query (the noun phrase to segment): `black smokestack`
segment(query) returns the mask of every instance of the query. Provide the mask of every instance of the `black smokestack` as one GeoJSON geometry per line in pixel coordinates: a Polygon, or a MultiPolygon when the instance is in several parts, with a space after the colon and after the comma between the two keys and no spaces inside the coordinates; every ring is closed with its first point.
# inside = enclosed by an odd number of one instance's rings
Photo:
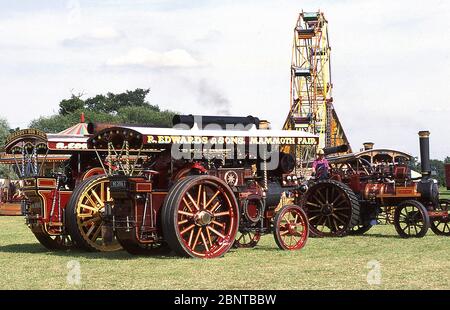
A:
{"type": "Polygon", "coordinates": [[[224,116],[205,116],[195,115],[189,114],[191,115],[175,115],[172,121],[174,126],[181,124],[185,124],[190,128],[192,128],[196,122],[201,122],[201,127],[203,127],[199,129],[204,129],[208,125],[214,124],[219,126],[223,129],[227,129],[226,125],[242,125],[247,128],[251,125],[255,125],[258,129],[260,122],[259,118],[251,116],[244,117],[224,116]]]}
{"type": "Polygon", "coordinates": [[[349,148],[348,145],[344,144],[342,145],[341,145],[333,147],[329,147],[323,148],[324,153],[325,155],[329,155],[337,153],[347,152],[349,148]]]}
{"type": "Polygon", "coordinates": [[[430,132],[428,131],[419,131],[420,150],[421,172],[424,178],[425,177],[429,177],[431,174],[430,155],[429,142],[429,138],[430,132]]]}

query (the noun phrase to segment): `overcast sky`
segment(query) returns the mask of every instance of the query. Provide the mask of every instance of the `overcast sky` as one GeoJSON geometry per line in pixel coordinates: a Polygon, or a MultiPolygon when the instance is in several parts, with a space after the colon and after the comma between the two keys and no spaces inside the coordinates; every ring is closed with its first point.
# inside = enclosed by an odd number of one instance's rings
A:
{"type": "Polygon", "coordinates": [[[270,1],[132,0],[122,1],[0,0],[0,88],[1,92],[0,117],[6,117],[12,126],[27,127],[31,120],[42,115],[50,115],[58,110],[58,102],[72,93],[89,96],[110,91],[118,92],[139,87],[152,89],[148,101],[161,107],[186,113],[209,114],[253,115],[271,120],[273,127],[281,127],[289,107],[290,60],[294,25],[300,11],[322,10],[328,20],[332,52],[332,72],[334,105],[354,150],[359,148],[363,141],[374,141],[376,146],[395,148],[418,155],[418,130],[430,129],[432,157],[442,159],[450,154],[450,107],[449,102],[450,60],[450,1],[369,1],[365,0],[321,1],[296,1],[284,0],[270,1]]]}

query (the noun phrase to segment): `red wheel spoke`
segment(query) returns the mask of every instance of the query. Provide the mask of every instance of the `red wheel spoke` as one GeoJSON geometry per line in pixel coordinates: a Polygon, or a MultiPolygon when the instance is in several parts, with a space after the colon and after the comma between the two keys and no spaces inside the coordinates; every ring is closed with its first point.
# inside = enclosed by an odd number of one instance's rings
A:
{"type": "Polygon", "coordinates": [[[285,235],[289,233],[289,231],[287,230],[285,230],[281,232],[280,235],[284,236],[285,235]]]}
{"type": "Polygon", "coordinates": [[[207,228],[206,230],[207,234],[210,245],[210,246],[214,245],[212,243],[212,239],[210,233],[210,232],[207,228]]]}
{"type": "Polygon", "coordinates": [[[189,204],[186,200],[184,196],[182,199],[183,202],[190,212],[194,212],[193,211],[189,204]]]}
{"type": "Polygon", "coordinates": [[[220,236],[220,237],[225,239],[225,236],[221,233],[216,230],[210,226],[207,226],[207,230],[208,229],[215,234],[219,236],[220,236]]]}
{"type": "MultiPolygon", "coordinates": [[[[218,189],[216,192],[205,205],[204,208],[207,209],[208,207],[217,196],[218,196],[220,192],[218,189]]],[[[213,209],[209,210],[212,212],[213,212],[213,209]]]]}
{"type": "Polygon", "coordinates": [[[218,221],[212,220],[214,221],[210,222],[218,226],[219,226],[224,229],[225,228],[225,224],[217,222],[218,221]]]}
{"type": "Polygon", "coordinates": [[[195,249],[198,244],[198,240],[202,231],[202,227],[199,227],[199,229],[196,236],[192,247],[191,246],[192,250],[196,250],[195,249]]]}
{"type": "Polygon", "coordinates": [[[223,212],[215,213],[213,214],[215,218],[216,217],[224,216],[228,216],[230,215],[229,211],[225,211],[223,212]]]}
{"type": "Polygon", "coordinates": [[[197,210],[199,211],[200,210],[198,205],[197,205],[195,201],[189,193],[190,192],[186,192],[186,194],[188,198],[194,206],[196,209],[197,210]]]}
{"type": "Polygon", "coordinates": [[[191,230],[195,227],[195,224],[193,224],[189,226],[180,232],[180,235],[183,235],[187,232],[191,230]]]}
{"type": "Polygon", "coordinates": [[[197,200],[196,204],[199,209],[200,207],[200,203],[202,192],[202,187],[201,183],[198,187],[198,191],[197,200]]]}
{"type": "Polygon", "coordinates": [[[178,210],[178,214],[184,215],[187,216],[192,217],[195,215],[192,213],[180,210],[178,210]]]}
{"type": "Polygon", "coordinates": [[[207,252],[209,252],[209,247],[208,247],[206,239],[202,231],[200,233],[202,240],[203,243],[207,252]]]}
{"type": "Polygon", "coordinates": [[[191,247],[192,240],[194,233],[195,229],[192,229],[190,234],[188,242],[188,246],[191,247]]]}
{"type": "Polygon", "coordinates": [[[211,209],[211,210],[208,211],[213,212],[217,209],[217,208],[221,206],[220,202],[216,202],[211,209]]]}

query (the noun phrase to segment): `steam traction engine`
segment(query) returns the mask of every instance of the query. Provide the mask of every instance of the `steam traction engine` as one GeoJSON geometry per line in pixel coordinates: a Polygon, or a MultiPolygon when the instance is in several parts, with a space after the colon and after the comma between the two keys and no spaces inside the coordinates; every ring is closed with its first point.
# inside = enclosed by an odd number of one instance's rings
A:
{"type": "MultiPolygon", "coordinates": [[[[331,175],[329,179],[314,182],[302,198],[311,226],[311,234],[319,236],[341,236],[347,234],[361,234],[369,230],[376,222],[377,217],[384,207],[392,207],[394,211],[393,221],[397,233],[402,237],[423,237],[430,227],[438,235],[450,236],[450,224],[448,210],[449,200],[440,200],[437,181],[431,178],[431,172],[429,156],[429,131],[419,131],[422,177],[412,178],[410,168],[408,164],[409,156],[403,153],[392,151],[394,155],[389,160],[380,156],[375,161],[369,155],[376,150],[369,150],[360,154],[350,154],[330,158],[331,175]]],[[[377,155],[383,155],[381,150],[377,155]]]]}
{"type": "Polygon", "coordinates": [[[89,140],[90,147],[103,149],[109,146],[115,149],[128,149],[130,153],[137,154],[146,159],[131,162],[110,176],[112,201],[105,207],[105,215],[121,245],[131,254],[147,254],[171,249],[181,256],[211,258],[222,256],[232,247],[238,233],[247,236],[273,232],[277,244],[281,249],[290,250],[301,249],[306,243],[309,229],[306,215],[300,206],[292,204],[284,204],[281,198],[299,196],[303,188],[296,176],[294,154],[277,152],[278,147],[285,145],[317,145],[317,136],[304,132],[257,129],[260,120],[250,117],[243,118],[227,117],[201,117],[202,125],[195,121],[193,116],[177,116],[174,120],[175,125],[182,125],[183,129],[177,128],[117,127],[101,131],[89,140]],[[235,128],[236,124],[241,124],[240,130],[235,128]]]}
{"type": "Polygon", "coordinates": [[[79,134],[48,134],[35,129],[25,129],[13,133],[7,138],[5,150],[23,184],[22,190],[26,198],[22,203],[22,212],[25,216],[27,224],[40,243],[50,250],[66,249],[76,243],[78,247],[93,251],[111,251],[120,249],[120,245],[112,238],[112,234],[105,229],[101,216],[104,203],[107,199],[109,180],[104,176],[104,170],[98,161],[94,151],[87,149],[87,135],[79,134]],[[94,205],[88,207],[90,212],[83,212],[84,200],[95,201],[94,205]]]}

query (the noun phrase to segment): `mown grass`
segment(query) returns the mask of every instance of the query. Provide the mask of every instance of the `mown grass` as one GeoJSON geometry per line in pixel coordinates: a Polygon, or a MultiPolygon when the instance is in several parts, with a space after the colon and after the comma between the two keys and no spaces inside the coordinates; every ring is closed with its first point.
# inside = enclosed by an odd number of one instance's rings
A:
{"type": "Polygon", "coordinates": [[[309,239],[307,246],[302,251],[290,252],[278,250],[272,236],[265,236],[256,248],[230,251],[224,258],[210,260],[188,259],[168,256],[164,257],[134,257],[122,251],[114,253],[87,253],[74,251],[62,252],[50,252],[42,247],[24,224],[22,217],[0,217],[0,289],[450,289],[450,238],[436,236],[430,230],[425,238],[406,240],[398,238],[392,226],[378,226],[369,231],[366,236],[338,238],[309,239]],[[67,281],[67,263],[72,260],[77,260],[81,267],[81,285],[69,285],[67,281]],[[372,260],[377,260],[381,267],[381,285],[371,285],[367,284],[368,264],[372,260]]]}

